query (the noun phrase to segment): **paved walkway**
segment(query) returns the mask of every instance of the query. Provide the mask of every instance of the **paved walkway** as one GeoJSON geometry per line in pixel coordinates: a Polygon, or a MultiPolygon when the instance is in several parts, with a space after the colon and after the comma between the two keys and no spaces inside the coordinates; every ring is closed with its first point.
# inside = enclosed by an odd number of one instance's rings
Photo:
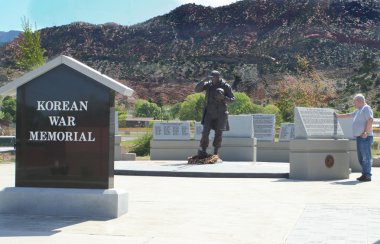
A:
{"type": "MultiPolygon", "coordinates": [[[[380,168],[373,168],[373,182],[357,183],[358,172],[351,174],[350,179],[333,181],[302,181],[285,179],[255,178],[215,178],[115,176],[115,186],[126,190],[129,194],[129,212],[119,218],[106,221],[66,217],[27,216],[0,214],[0,244],[7,244],[80,243],[98,244],[102,243],[155,244],[215,244],[320,243],[380,243],[380,168]]],[[[0,188],[14,186],[14,164],[0,164],[0,188]]]]}

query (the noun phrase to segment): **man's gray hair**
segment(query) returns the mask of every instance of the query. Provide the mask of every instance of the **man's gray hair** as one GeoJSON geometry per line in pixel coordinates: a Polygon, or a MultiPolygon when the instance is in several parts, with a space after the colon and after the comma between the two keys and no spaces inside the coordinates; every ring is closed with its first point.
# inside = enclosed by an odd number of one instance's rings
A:
{"type": "Polygon", "coordinates": [[[359,100],[365,102],[365,98],[363,94],[356,94],[354,98],[354,101],[359,100]]]}

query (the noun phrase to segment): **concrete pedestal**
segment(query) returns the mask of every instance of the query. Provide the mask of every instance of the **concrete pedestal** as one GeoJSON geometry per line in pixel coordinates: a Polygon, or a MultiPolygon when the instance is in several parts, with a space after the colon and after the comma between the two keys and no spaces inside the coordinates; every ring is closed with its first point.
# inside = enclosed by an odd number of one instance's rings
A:
{"type": "Polygon", "coordinates": [[[114,160],[116,161],[121,160],[121,136],[117,135],[115,135],[114,150],[114,160]]]}
{"type": "Polygon", "coordinates": [[[373,158],[373,162],[372,167],[380,167],[380,156],[374,156],[373,158]]]}
{"type": "Polygon", "coordinates": [[[358,160],[357,153],[357,147],[356,140],[349,140],[349,148],[348,153],[349,151],[349,157],[350,167],[352,172],[362,172],[362,169],[358,160]]]}
{"type": "Polygon", "coordinates": [[[289,162],[289,141],[279,142],[258,141],[257,144],[257,161],[262,162],[289,162]]]}
{"type": "Polygon", "coordinates": [[[293,179],[312,180],[331,180],[348,179],[350,171],[349,156],[348,150],[349,146],[349,140],[343,139],[336,140],[334,139],[297,139],[290,141],[290,174],[289,178],[293,179]]]}
{"type": "MultiPolygon", "coordinates": [[[[189,140],[183,141],[175,140],[177,141],[169,140],[152,140],[151,143],[150,156],[151,160],[185,160],[189,157],[196,155],[197,151],[199,147],[199,140],[189,140]]],[[[222,160],[227,161],[247,161],[256,162],[256,138],[223,138],[222,147],[219,154],[222,160]]],[[[212,141],[210,141],[210,145],[208,149],[209,154],[213,152],[212,141]]]]}
{"type": "Polygon", "coordinates": [[[45,188],[23,187],[9,187],[0,191],[0,213],[13,214],[28,214],[32,215],[61,216],[87,217],[98,218],[116,218],[126,213],[128,209],[128,195],[124,190],[116,189],[80,189],[58,188],[45,188]]]}

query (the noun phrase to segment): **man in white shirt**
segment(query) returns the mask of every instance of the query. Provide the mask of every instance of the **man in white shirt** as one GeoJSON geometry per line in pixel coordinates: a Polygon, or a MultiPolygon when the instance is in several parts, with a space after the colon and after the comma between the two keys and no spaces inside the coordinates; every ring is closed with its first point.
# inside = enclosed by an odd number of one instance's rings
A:
{"type": "Polygon", "coordinates": [[[357,109],[354,112],[346,114],[335,114],[339,118],[353,118],[353,124],[352,128],[353,130],[353,134],[356,138],[357,146],[357,153],[359,162],[362,168],[362,176],[356,179],[362,181],[371,181],[371,169],[372,163],[371,146],[373,142],[373,132],[372,128],[373,118],[373,113],[371,108],[365,101],[365,97],[361,94],[357,94],[354,98],[354,104],[357,109]]]}

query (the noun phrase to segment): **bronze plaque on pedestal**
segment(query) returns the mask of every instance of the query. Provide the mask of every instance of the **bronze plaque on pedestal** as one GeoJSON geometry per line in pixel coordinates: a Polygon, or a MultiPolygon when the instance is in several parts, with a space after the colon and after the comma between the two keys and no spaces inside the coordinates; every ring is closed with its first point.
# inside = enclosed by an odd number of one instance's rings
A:
{"type": "Polygon", "coordinates": [[[333,167],[334,163],[334,157],[331,155],[327,155],[325,159],[325,164],[327,168],[329,168],[333,167]]]}

